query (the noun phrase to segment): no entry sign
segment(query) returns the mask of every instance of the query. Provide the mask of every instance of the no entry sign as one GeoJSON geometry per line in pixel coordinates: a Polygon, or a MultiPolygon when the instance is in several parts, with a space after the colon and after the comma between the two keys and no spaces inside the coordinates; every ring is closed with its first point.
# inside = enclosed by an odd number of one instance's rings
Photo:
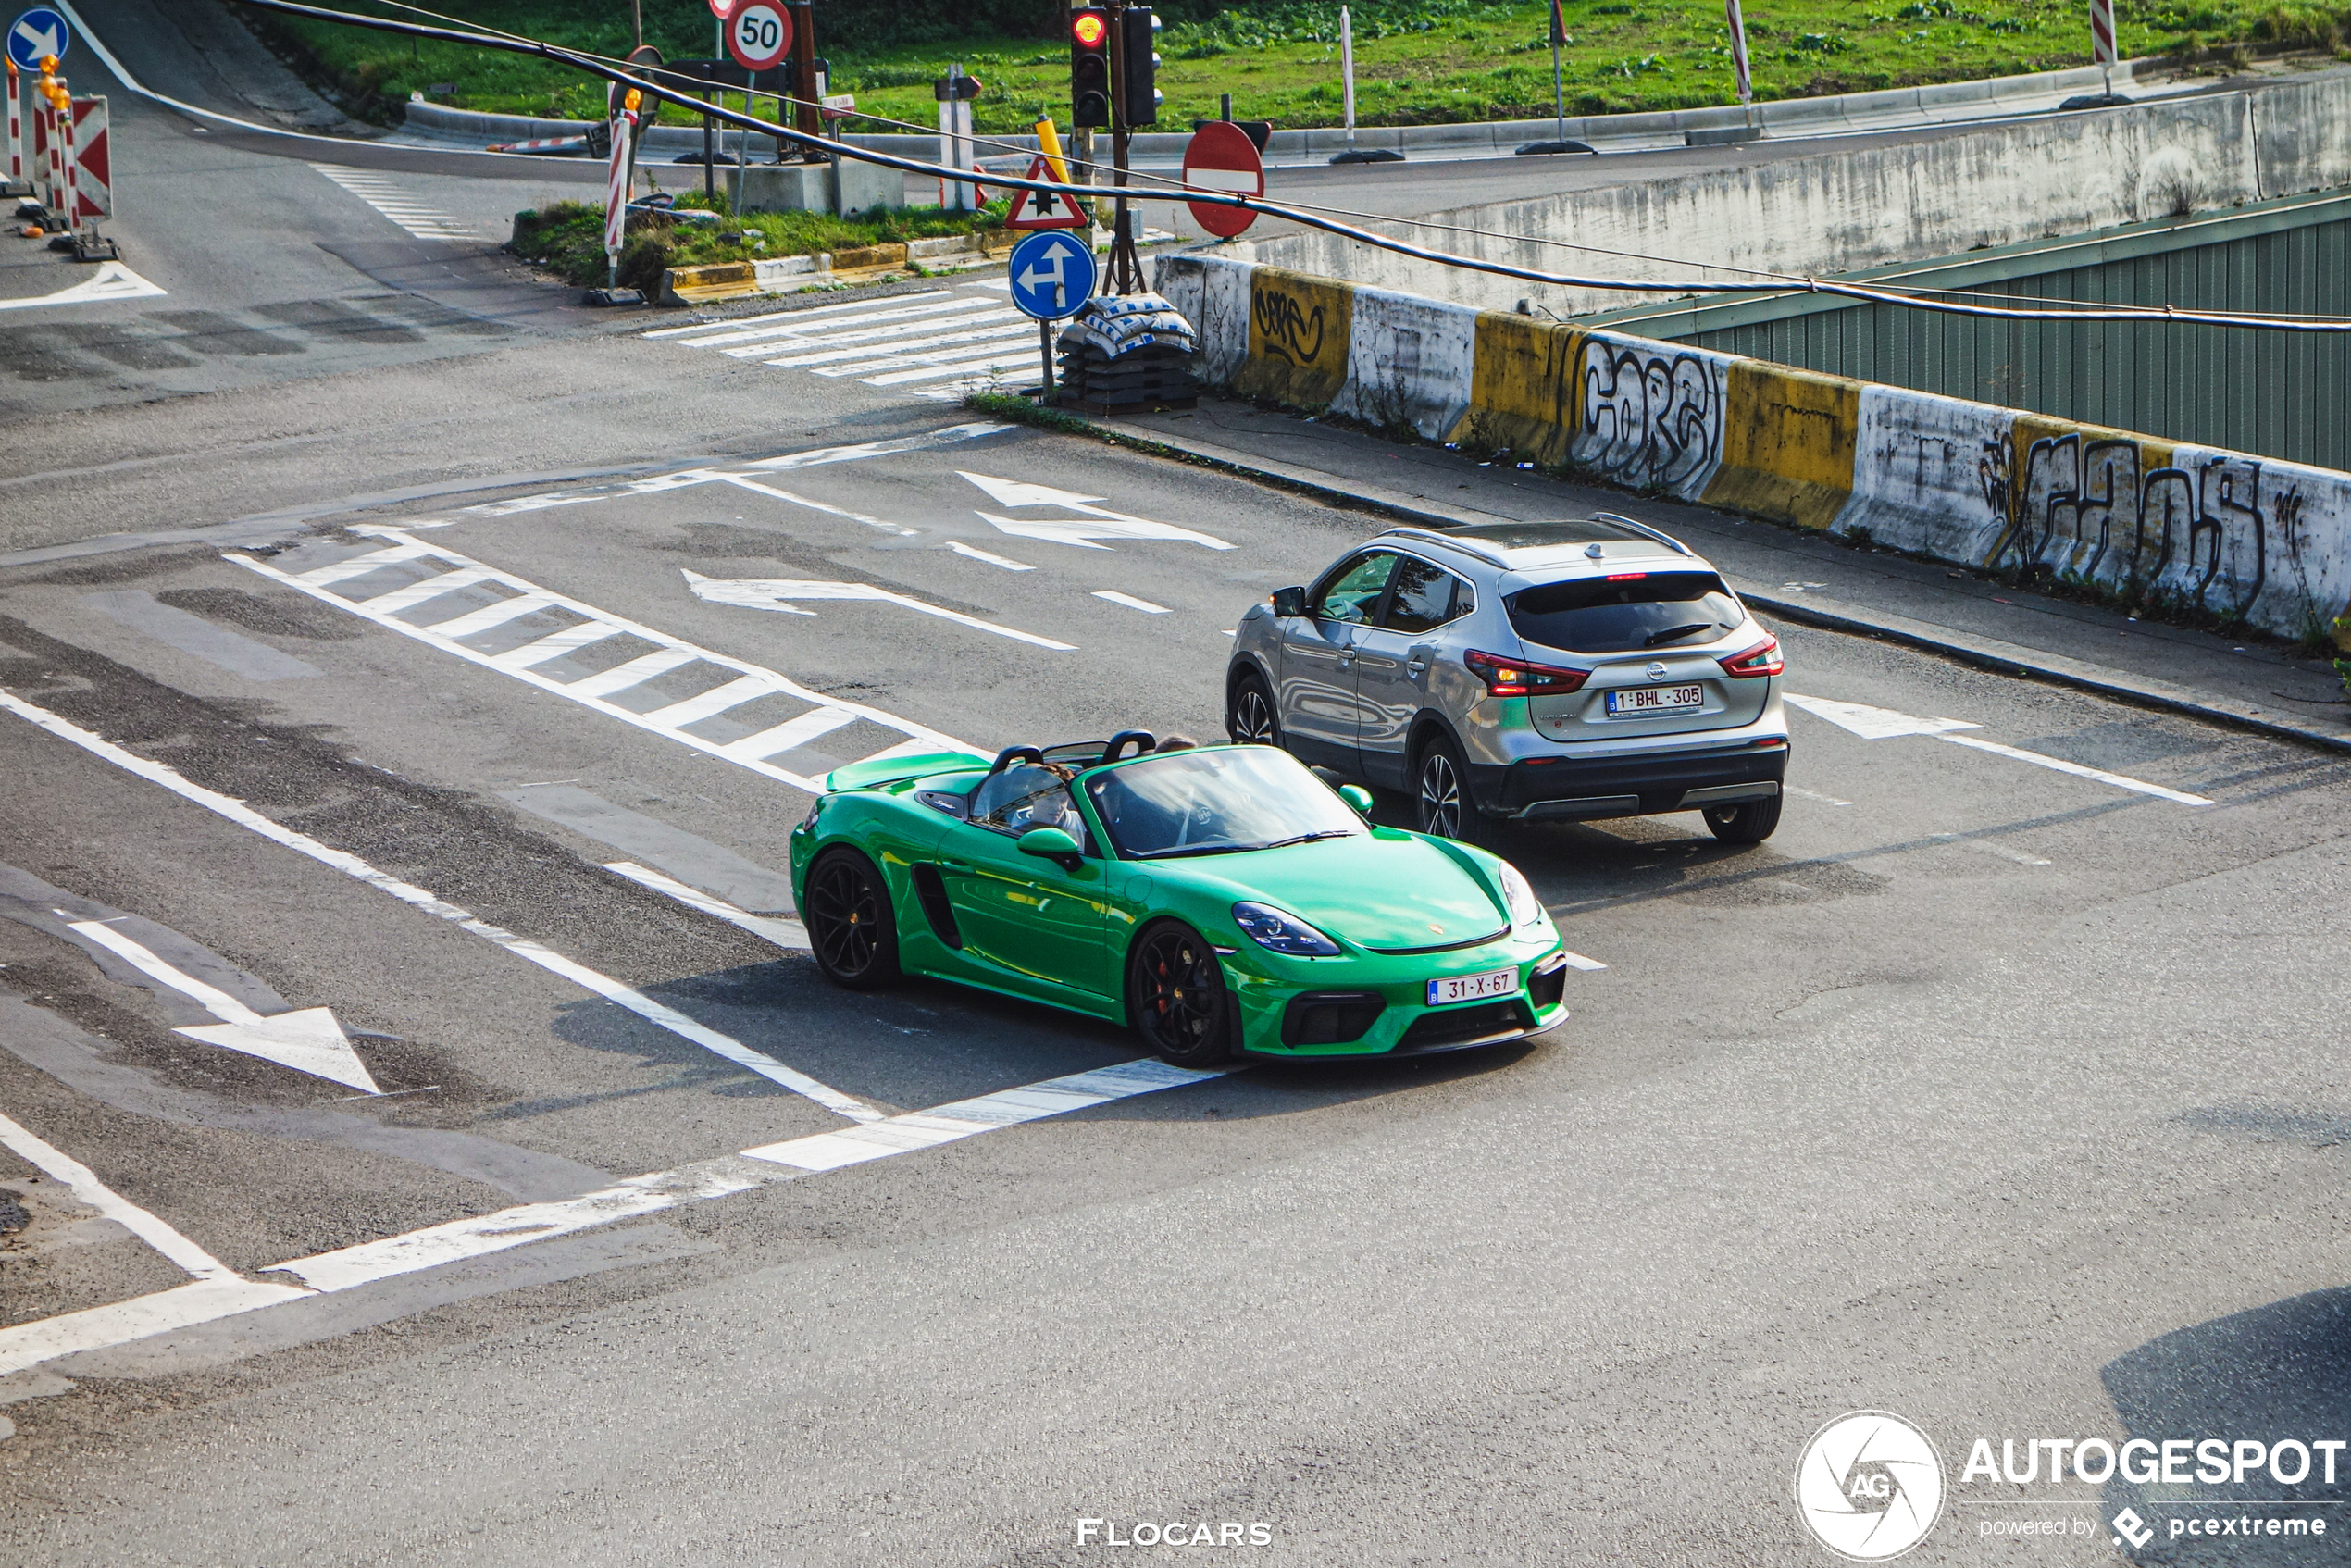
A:
{"type": "MultiPolygon", "coordinates": [[[[1188,189],[1262,197],[1264,190],[1263,164],[1253,142],[1236,123],[1213,120],[1200,127],[1187,145],[1183,162],[1183,181],[1188,189]]],[[[1208,233],[1223,238],[1235,238],[1251,225],[1257,214],[1250,210],[1192,201],[1187,205],[1195,221],[1208,233]]]]}
{"type": "Polygon", "coordinates": [[[793,39],[792,24],[783,6],[773,0],[748,0],[735,6],[726,20],[726,35],[730,55],[748,71],[758,72],[772,68],[789,54],[793,39]]]}

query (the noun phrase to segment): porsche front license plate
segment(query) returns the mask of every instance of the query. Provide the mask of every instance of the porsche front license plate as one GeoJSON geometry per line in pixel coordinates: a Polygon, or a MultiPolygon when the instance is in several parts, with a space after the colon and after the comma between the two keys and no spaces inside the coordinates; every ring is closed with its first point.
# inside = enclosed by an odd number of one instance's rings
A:
{"type": "Polygon", "coordinates": [[[1611,691],[1607,694],[1606,710],[1611,717],[1635,716],[1695,709],[1704,705],[1704,688],[1700,684],[1671,687],[1630,689],[1611,691]]]}
{"type": "Polygon", "coordinates": [[[1429,981],[1427,985],[1428,1004],[1432,1006],[1513,995],[1518,989],[1517,971],[1512,967],[1486,973],[1429,981]]]}

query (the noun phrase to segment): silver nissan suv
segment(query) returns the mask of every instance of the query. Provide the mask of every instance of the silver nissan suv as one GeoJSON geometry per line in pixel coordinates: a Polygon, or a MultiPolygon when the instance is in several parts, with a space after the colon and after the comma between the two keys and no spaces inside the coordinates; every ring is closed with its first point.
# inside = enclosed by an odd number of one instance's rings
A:
{"type": "Polygon", "coordinates": [[[1698,810],[1718,840],[1760,842],[1776,828],[1789,747],[1781,688],[1783,651],[1709,565],[1678,541],[1630,518],[1600,513],[1586,520],[1394,529],[1345,554],[1309,587],[1282,589],[1241,617],[1226,678],[1226,727],[1232,740],[1278,745],[1306,763],[1411,795],[1415,827],[1441,837],[1474,840],[1497,820],[1592,819],[1698,810]]]}

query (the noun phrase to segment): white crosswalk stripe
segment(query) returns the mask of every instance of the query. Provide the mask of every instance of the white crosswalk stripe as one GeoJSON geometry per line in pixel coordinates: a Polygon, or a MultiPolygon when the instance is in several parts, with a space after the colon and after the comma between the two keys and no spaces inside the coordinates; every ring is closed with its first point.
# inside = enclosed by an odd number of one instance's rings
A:
{"type": "Polygon", "coordinates": [[[459,221],[429,206],[387,177],[367,171],[313,162],[310,167],[349,193],[355,195],[415,237],[438,240],[470,241],[481,238],[466,229],[459,221]]]}
{"type": "Polygon", "coordinates": [[[261,575],[466,659],[802,790],[815,790],[815,776],[849,761],[945,750],[974,750],[951,737],[874,708],[827,698],[770,670],[707,650],[548,590],[389,527],[368,529],[385,543],[296,571],[236,553],[227,558],[261,575]],[[567,669],[559,661],[615,638],[626,638],[651,649],[593,672],[567,669]],[[498,652],[462,640],[512,640],[529,630],[514,624],[531,615],[578,618],[498,652]],[[827,756],[802,750],[863,721],[865,738],[827,756]],[[698,691],[654,685],[675,676],[698,691]]]}
{"type": "Polygon", "coordinates": [[[868,386],[902,390],[910,396],[938,401],[954,401],[971,385],[985,385],[1008,369],[1038,367],[1037,323],[1008,306],[1001,282],[976,284],[656,330],[641,336],[770,367],[798,370],[832,379],[852,378],[868,386]]]}

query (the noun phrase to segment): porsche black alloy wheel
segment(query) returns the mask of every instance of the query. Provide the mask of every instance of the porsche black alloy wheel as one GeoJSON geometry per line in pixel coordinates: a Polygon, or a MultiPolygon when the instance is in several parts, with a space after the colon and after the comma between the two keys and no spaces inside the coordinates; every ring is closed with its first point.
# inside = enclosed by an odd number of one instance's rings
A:
{"type": "Polygon", "coordinates": [[[809,873],[805,923],[818,965],[830,981],[846,989],[863,990],[887,984],[899,977],[894,929],[889,900],[878,874],[862,853],[837,848],[822,854],[809,873]]]}
{"type": "Polygon", "coordinates": [[[1247,675],[1235,685],[1228,706],[1227,733],[1236,743],[1279,745],[1278,725],[1272,700],[1263,681],[1256,675],[1247,675]]]}
{"type": "Polygon", "coordinates": [[[1132,963],[1131,993],[1136,1026],[1149,1048],[1173,1065],[1203,1068],[1228,1061],[1234,1051],[1232,1015],[1217,954],[1199,934],[1180,923],[1165,922],[1147,931],[1138,944],[1132,963]]]}

